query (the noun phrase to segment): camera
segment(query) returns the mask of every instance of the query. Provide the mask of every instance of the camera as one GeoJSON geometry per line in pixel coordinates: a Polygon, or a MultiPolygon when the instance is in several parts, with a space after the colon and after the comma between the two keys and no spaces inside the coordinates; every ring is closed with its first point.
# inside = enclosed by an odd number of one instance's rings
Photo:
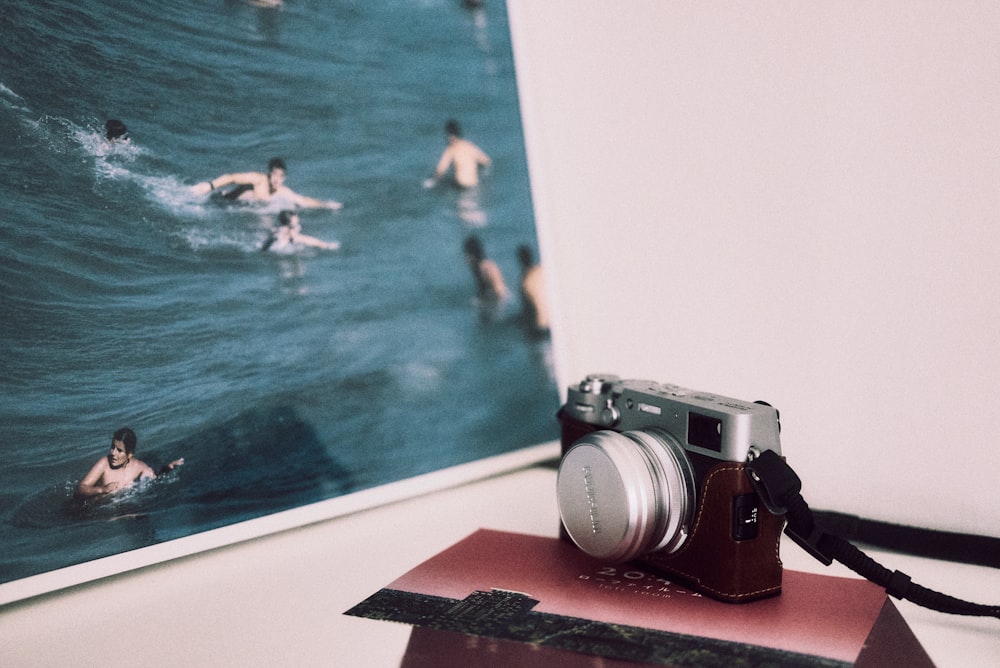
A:
{"type": "Polygon", "coordinates": [[[557,481],[557,495],[563,535],[593,557],[608,561],[639,561],[705,595],[728,602],[743,602],[780,594],[782,573],[779,545],[784,519],[767,511],[756,492],[745,465],[766,449],[780,455],[778,410],[762,402],[749,402],[651,381],[623,380],[613,375],[594,374],[568,389],[567,400],[559,412],[562,452],[557,481]]]}

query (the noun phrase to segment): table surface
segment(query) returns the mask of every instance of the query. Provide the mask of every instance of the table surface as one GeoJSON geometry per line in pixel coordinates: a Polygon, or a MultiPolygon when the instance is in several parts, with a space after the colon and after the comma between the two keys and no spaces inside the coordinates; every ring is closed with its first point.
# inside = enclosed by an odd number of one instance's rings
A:
{"type": "MultiPolygon", "coordinates": [[[[537,466],[194,555],[0,607],[0,664],[6,666],[103,665],[248,665],[399,666],[410,634],[409,626],[346,616],[342,613],[416,565],[481,527],[550,536],[557,535],[554,468],[537,466]]],[[[996,665],[1000,658],[1000,621],[943,615],[902,602],[895,603],[937,666],[996,665]]],[[[1000,603],[1000,570],[870,551],[885,566],[905,572],[920,584],[983,603],[1000,603]]],[[[782,558],[786,568],[842,576],[854,576],[842,566],[824,567],[783,538],[782,558]]]]}

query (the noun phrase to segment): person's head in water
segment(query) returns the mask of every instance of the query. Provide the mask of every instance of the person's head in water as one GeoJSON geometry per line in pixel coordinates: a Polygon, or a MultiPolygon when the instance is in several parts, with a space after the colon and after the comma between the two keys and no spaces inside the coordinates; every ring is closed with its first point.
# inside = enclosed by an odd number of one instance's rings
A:
{"type": "Polygon", "coordinates": [[[485,252],[481,241],[475,236],[468,236],[463,245],[464,253],[471,263],[477,263],[481,261],[485,258],[485,252]]]}
{"type": "Polygon", "coordinates": [[[518,261],[523,269],[528,269],[535,265],[534,255],[530,247],[526,245],[519,245],[516,252],[518,261]]]}
{"type": "Polygon", "coordinates": [[[292,210],[283,210],[279,213],[278,222],[280,227],[287,227],[294,230],[301,228],[300,218],[298,213],[292,210]]]}
{"type": "Polygon", "coordinates": [[[111,445],[108,456],[108,461],[111,468],[117,469],[128,464],[135,452],[137,442],[137,438],[134,431],[126,426],[114,432],[111,445]]]}
{"type": "Polygon", "coordinates": [[[462,132],[461,127],[458,121],[454,119],[448,119],[445,125],[445,131],[447,135],[453,137],[458,138],[462,138],[462,132]]]}
{"type": "Polygon", "coordinates": [[[128,130],[126,126],[121,120],[115,119],[110,119],[105,122],[106,139],[110,141],[128,141],[130,138],[128,130]]]}
{"type": "Polygon", "coordinates": [[[268,178],[270,189],[272,193],[276,192],[285,183],[287,172],[286,162],[281,158],[272,158],[268,164],[268,178]]]}

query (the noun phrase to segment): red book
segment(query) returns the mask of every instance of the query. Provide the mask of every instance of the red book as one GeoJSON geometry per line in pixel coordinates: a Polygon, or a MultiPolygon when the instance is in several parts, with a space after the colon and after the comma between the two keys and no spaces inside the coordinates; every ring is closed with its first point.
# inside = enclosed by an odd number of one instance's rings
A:
{"type": "Polygon", "coordinates": [[[884,665],[930,666],[934,665],[882,589],[863,580],[784,571],[781,596],[744,604],[721,603],[693,592],[641,567],[599,563],[563,540],[482,529],[420,565],[347,612],[352,615],[408,623],[417,627],[412,635],[404,667],[474,665],[478,652],[512,665],[529,666],[587,665],[584,655],[603,658],[594,665],[613,666],[618,662],[670,665],[867,666],[884,665]]]}

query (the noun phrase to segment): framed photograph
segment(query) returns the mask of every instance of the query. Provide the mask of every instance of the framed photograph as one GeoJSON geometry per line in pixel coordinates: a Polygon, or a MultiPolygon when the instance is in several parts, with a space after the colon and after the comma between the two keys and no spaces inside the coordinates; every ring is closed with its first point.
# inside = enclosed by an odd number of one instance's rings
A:
{"type": "Polygon", "coordinates": [[[3,11],[0,51],[0,352],[2,356],[0,419],[0,604],[450,485],[556,455],[558,396],[506,4],[452,0],[226,0],[144,4],[107,0],[60,1],[10,0],[3,11]]]}

